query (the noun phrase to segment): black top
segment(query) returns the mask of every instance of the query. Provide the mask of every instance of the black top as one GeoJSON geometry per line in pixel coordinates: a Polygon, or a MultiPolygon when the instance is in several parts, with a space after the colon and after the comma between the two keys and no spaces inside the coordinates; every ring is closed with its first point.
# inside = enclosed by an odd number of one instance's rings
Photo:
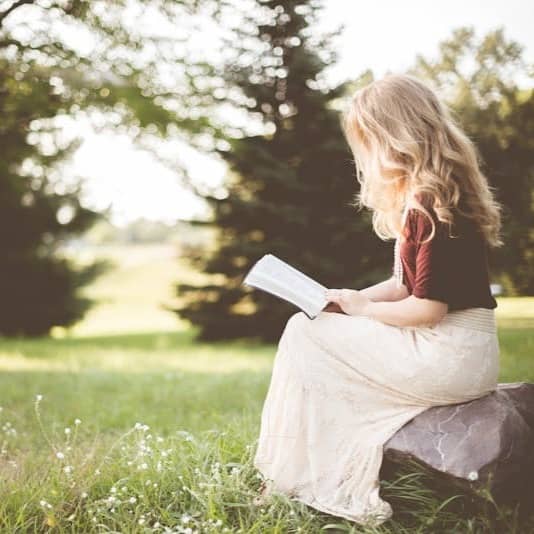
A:
{"type": "Polygon", "coordinates": [[[426,214],[411,207],[407,213],[404,229],[404,235],[399,242],[399,253],[404,273],[403,282],[410,293],[417,297],[441,301],[449,304],[449,311],[477,307],[493,309],[497,307],[497,302],[491,294],[487,253],[487,243],[473,223],[469,220],[456,215],[455,222],[450,231],[453,237],[449,237],[449,225],[438,220],[434,210],[427,208],[435,223],[435,234],[432,240],[423,244],[432,231],[432,225],[426,214]]]}

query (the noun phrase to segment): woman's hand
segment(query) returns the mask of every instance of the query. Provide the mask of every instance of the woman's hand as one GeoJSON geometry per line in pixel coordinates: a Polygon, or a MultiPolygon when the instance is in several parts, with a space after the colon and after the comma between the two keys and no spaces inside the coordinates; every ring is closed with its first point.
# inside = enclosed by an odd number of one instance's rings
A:
{"type": "Polygon", "coordinates": [[[343,311],[345,313],[349,315],[364,315],[366,306],[372,301],[358,290],[344,289],[327,289],[326,294],[327,301],[337,304],[343,311]]]}

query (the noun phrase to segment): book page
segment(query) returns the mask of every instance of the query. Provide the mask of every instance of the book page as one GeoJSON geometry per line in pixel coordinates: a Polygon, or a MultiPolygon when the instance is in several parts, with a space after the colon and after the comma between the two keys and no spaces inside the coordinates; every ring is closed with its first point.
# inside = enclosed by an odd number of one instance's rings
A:
{"type": "Polygon", "coordinates": [[[243,283],[256,287],[288,301],[305,311],[310,317],[314,317],[326,306],[327,302],[325,295],[326,288],[308,276],[272,254],[267,254],[260,259],[251,269],[245,278],[243,283]]]}

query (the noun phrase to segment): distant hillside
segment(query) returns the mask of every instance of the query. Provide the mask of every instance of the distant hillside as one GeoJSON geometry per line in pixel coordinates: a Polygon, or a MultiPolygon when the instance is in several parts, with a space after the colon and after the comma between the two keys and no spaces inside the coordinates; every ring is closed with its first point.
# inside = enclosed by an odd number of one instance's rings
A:
{"type": "Polygon", "coordinates": [[[104,219],[95,224],[82,238],[85,244],[92,245],[109,245],[113,244],[122,245],[134,244],[171,243],[181,246],[192,246],[203,245],[211,241],[214,230],[206,226],[193,224],[189,221],[181,220],[173,224],[141,218],[134,221],[125,226],[118,226],[104,219]]]}

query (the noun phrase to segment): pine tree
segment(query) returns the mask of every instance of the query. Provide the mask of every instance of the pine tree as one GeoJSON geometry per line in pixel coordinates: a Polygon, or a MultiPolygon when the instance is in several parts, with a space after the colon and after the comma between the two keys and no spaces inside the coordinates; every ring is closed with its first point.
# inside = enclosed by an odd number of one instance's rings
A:
{"type": "Polygon", "coordinates": [[[46,153],[36,146],[27,128],[37,112],[42,122],[41,133],[48,131],[53,135],[53,128],[48,129],[45,124],[48,117],[53,117],[62,105],[61,99],[54,95],[46,77],[40,77],[38,71],[26,70],[25,76],[18,76],[20,65],[0,60],[0,110],[4,119],[0,131],[0,145],[3,149],[0,164],[0,267],[0,335],[45,335],[52,326],[68,325],[81,318],[90,304],[89,300],[79,295],[78,290],[86,284],[100,271],[102,264],[94,263],[80,268],[58,254],[58,250],[66,239],[83,231],[91,225],[98,215],[80,205],[77,187],[70,188],[56,179],[57,172],[56,165],[77,146],[74,145],[46,153]]]}
{"type": "MultiPolygon", "coordinates": [[[[184,66],[183,34],[171,40],[166,36],[149,36],[124,23],[124,13],[144,13],[155,8],[160,9],[168,21],[185,27],[184,17],[196,4],[195,0],[166,0],[155,2],[109,2],[104,11],[101,4],[84,0],[20,0],[0,3],[0,145],[2,152],[0,167],[0,335],[45,335],[53,325],[67,326],[81,318],[91,303],[79,292],[101,269],[102,263],[81,266],[61,256],[62,243],[86,230],[98,215],[80,204],[79,196],[81,187],[77,178],[66,175],[62,162],[78,147],[78,140],[67,144],[56,119],[66,115],[78,116],[97,107],[102,111],[111,111],[109,125],[122,131],[131,125],[138,136],[153,130],[165,134],[167,125],[172,121],[175,129],[189,131],[206,124],[206,119],[193,121],[174,112],[155,97],[166,91],[158,81],[157,71],[165,63],[184,66]],[[64,28],[94,35],[95,43],[91,54],[81,53],[78,42],[73,42],[64,28]],[[121,113],[121,123],[116,125],[117,113],[121,113]]],[[[185,101],[189,92],[182,88],[177,98],[185,101]]]]}
{"type": "Polygon", "coordinates": [[[255,117],[260,116],[266,132],[229,139],[229,149],[218,151],[227,161],[230,171],[226,185],[228,193],[223,199],[214,195],[207,198],[214,212],[213,223],[219,231],[215,250],[205,250],[191,261],[198,270],[218,276],[218,281],[205,285],[178,284],[177,291],[182,304],[174,311],[199,327],[198,339],[209,340],[243,337],[255,337],[268,341],[276,340],[289,316],[297,310],[290,304],[242,285],[244,274],[265,252],[274,254],[331,288],[361,288],[388,277],[391,269],[392,246],[382,241],[372,232],[371,213],[355,209],[353,202],[359,187],[351,154],[341,129],[340,112],[333,106],[348,91],[345,84],[329,89],[323,78],[323,71],[336,60],[329,44],[330,35],[314,36],[309,27],[316,22],[320,6],[316,2],[256,0],[254,9],[248,10],[239,41],[242,45],[234,63],[225,66],[223,75],[228,88],[239,87],[246,107],[255,117]]]}

